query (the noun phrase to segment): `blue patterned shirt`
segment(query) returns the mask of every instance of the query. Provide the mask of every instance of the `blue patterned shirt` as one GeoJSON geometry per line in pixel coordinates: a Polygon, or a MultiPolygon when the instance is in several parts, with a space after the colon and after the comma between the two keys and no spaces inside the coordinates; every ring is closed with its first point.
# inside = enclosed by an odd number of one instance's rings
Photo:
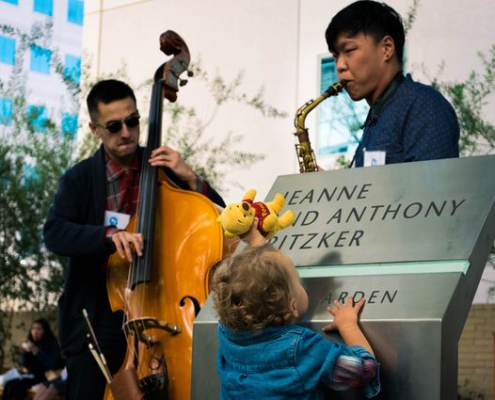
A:
{"type": "Polygon", "coordinates": [[[363,166],[364,155],[362,150],[371,151],[386,151],[386,164],[458,157],[460,129],[455,111],[443,95],[432,87],[413,81],[410,75],[404,77],[400,75],[394,79],[399,81],[395,90],[385,99],[378,99],[371,109],[366,123],[361,141],[356,151],[355,160],[356,167],[363,166]]]}

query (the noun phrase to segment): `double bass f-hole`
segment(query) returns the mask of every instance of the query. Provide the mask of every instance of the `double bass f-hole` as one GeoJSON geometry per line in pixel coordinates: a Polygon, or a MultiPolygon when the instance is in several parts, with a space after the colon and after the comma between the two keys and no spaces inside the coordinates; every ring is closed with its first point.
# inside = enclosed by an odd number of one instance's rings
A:
{"type": "Polygon", "coordinates": [[[186,296],[180,300],[180,306],[183,307],[186,305],[187,301],[187,300],[191,301],[194,306],[195,313],[195,317],[198,316],[199,313],[201,309],[201,305],[199,304],[198,300],[193,297],[189,296],[186,296]]]}

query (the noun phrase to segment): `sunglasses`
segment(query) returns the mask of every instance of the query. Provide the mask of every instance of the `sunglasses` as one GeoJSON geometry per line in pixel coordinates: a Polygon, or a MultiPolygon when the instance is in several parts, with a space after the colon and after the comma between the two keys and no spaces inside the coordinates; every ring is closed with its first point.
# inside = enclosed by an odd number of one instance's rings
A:
{"type": "Polygon", "coordinates": [[[120,132],[122,129],[124,124],[129,128],[134,128],[139,125],[140,114],[136,115],[132,115],[127,117],[123,120],[119,121],[110,121],[105,125],[107,126],[103,126],[95,122],[93,122],[94,125],[101,128],[108,130],[110,133],[114,134],[120,132]]]}

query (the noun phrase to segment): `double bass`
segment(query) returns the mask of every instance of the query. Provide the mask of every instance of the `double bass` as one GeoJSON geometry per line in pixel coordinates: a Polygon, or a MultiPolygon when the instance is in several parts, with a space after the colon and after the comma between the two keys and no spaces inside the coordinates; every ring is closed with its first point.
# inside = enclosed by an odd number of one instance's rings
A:
{"type": "Polygon", "coordinates": [[[190,396],[192,349],[192,324],[208,295],[210,275],[213,266],[221,260],[224,251],[223,232],[216,220],[218,216],[217,207],[207,198],[196,192],[179,189],[170,183],[163,169],[150,166],[148,161],[151,151],[160,146],[163,103],[164,97],[171,102],[176,102],[178,89],[186,82],[179,76],[188,69],[190,54],[186,44],[179,35],[172,31],[167,31],[160,36],[160,49],[167,55],[173,55],[172,59],[161,65],[155,73],[151,99],[148,139],[142,160],[138,209],[126,230],[143,234],[144,246],[142,257],[135,256],[130,264],[115,254],[108,260],[107,275],[107,287],[110,304],[113,311],[124,310],[125,316],[124,330],[128,345],[124,362],[105,392],[105,400],[154,399],[187,400],[190,396]]]}

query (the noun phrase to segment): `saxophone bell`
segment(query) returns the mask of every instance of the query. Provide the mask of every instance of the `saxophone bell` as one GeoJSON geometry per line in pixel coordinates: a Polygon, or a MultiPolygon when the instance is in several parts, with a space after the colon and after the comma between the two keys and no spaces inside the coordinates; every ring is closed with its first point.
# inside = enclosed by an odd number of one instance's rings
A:
{"type": "Polygon", "coordinates": [[[297,110],[294,122],[296,129],[295,135],[298,137],[299,143],[295,145],[301,173],[318,171],[318,167],[314,153],[310,143],[308,130],[305,126],[305,120],[308,114],[324,100],[329,97],[338,95],[344,88],[347,82],[342,80],[334,83],[315,100],[310,100],[297,110]]]}

